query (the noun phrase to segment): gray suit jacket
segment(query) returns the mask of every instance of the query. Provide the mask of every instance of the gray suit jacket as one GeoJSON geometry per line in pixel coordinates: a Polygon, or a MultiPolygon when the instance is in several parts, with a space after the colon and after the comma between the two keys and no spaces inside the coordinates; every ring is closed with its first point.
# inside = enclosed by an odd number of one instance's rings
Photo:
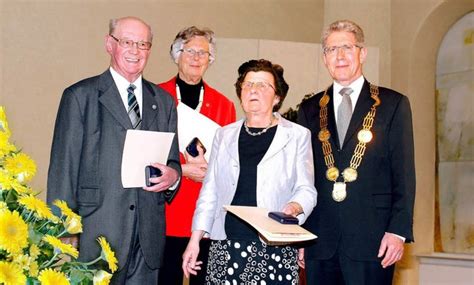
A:
{"type": "MultiPolygon", "coordinates": [[[[57,116],[52,146],[48,178],[48,203],[52,203],[55,199],[65,200],[71,208],[79,213],[82,217],[84,231],[80,236],[80,260],[90,260],[100,255],[100,248],[95,240],[99,236],[105,236],[110,243],[119,261],[119,269],[124,266],[131,249],[135,227],[138,233],[140,244],[147,264],[152,268],[159,268],[164,248],[165,227],[164,202],[172,198],[171,192],[165,193],[148,192],[138,188],[124,189],[121,182],[121,163],[126,131],[132,127],[118,90],[108,69],[102,74],[79,82],[69,87],[64,91],[57,116]]],[[[143,79],[142,130],[169,132],[176,133],[177,117],[175,106],[171,96],[155,85],[143,79]]],[[[181,173],[177,136],[175,136],[167,164],[181,173]]]]}

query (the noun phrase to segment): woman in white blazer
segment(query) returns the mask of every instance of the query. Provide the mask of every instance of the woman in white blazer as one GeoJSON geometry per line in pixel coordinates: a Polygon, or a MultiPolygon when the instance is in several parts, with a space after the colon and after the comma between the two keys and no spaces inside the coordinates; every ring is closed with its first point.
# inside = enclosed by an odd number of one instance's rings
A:
{"type": "Polygon", "coordinates": [[[206,177],[204,181],[193,217],[192,235],[183,257],[183,270],[186,277],[200,270],[201,261],[196,261],[199,250],[199,242],[204,235],[209,236],[212,241],[209,256],[206,280],[207,284],[242,284],[298,284],[297,249],[291,246],[269,246],[260,240],[256,231],[249,225],[232,215],[228,215],[222,205],[236,205],[264,207],[270,211],[281,211],[298,218],[301,225],[311,213],[316,204],[317,194],[314,184],[313,157],[309,130],[284,119],[276,112],[281,106],[289,88],[283,77],[283,68],[265,59],[248,61],[239,67],[239,76],[235,84],[237,93],[245,114],[245,118],[218,130],[215,137],[206,177]]]}

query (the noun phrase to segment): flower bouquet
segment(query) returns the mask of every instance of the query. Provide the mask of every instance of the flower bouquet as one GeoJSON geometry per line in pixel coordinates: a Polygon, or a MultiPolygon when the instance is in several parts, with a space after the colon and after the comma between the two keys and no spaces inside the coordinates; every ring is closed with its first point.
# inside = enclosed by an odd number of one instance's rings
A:
{"type": "Polygon", "coordinates": [[[113,272],[117,271],[117,260],[104,236],[97,239],[102,249],[101,254],[98,258],[89,262],[81,262],[77,261],[79,253],[75,247],[65,242],[61,238],[80,233],[82,229],[81,217],[72,211],[64,201],[57,200],[53,203],[60,211],[60,216],[54,215],[45,202],[37,198],[35,192],[26,184],[35,175],[36,166],[33,160],[8,141],[11,135],[6,118],[4,108],[0,106],[0,284],[9,285],[41,284],[48,285],[77,284],[85,284],[104,285],[109,284],[113,272]]]}

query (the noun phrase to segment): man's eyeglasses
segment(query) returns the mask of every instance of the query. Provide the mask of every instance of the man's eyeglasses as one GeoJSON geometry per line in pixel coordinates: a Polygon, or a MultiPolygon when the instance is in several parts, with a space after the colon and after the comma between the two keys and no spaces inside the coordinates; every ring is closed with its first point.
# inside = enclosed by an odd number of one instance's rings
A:
{"type": "Polygon", "coordinates": [[[199,51],[189,48],[185,48],[187,49],[181,49],[178,51],[183,52],[188,56],[193,57],[194,57],[197,55],[198,57],[202,59],[202,58],[206,58],[210,56],[210,52],[203,50],[199,50],[199,51]]]}
{"type": "Polygon", "coordinates": [[[245,81],[241,83],[241,88],[244,90],[250,90],[253,88],[257,89],[255,90],[263,91],[267,90],[270,88],[276,91],[275,88],[270,83],[262,81],[257,82],[245,81]]]}
{"type": "Polygon", "coordinates": [[[124,48],[133,48],[133,47],[136,43],[137,48],[141,50],[148,50],[152,47],[152,43],[151,42],[143,41],[136,42],[132,40],[126,39],[119,39],[112,35],[109,35],[116,41],[117,41],[120,46],[124,48]]]}
{"type": "Polygon", "coordinates": [[[325,55],[329,55],[330,56],[337,54],[339,50],[341,50],[346,54],[354,52],[354,48],[362,48],[362,47],[358,45],[346,44],[346,45],[325,47],[323,51],[325,55]]]}

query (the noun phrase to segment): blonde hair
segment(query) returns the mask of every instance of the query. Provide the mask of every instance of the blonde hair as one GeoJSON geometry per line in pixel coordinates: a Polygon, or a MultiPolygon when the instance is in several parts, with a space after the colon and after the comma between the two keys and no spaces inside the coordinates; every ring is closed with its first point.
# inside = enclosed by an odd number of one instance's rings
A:
{"type": "Polygon", "coordinates": [[[326,48],[326,42],[328,37],[334,32],[348,32],[354,34],[357,44],[361,46],[364,46],[364,35],[363,31],[360,26],[356,24],[356,23],[349,20],[339,20],[332,23],[323,30],[321,38],[321,42],[323,45],[323,49],[326,48]]]}

